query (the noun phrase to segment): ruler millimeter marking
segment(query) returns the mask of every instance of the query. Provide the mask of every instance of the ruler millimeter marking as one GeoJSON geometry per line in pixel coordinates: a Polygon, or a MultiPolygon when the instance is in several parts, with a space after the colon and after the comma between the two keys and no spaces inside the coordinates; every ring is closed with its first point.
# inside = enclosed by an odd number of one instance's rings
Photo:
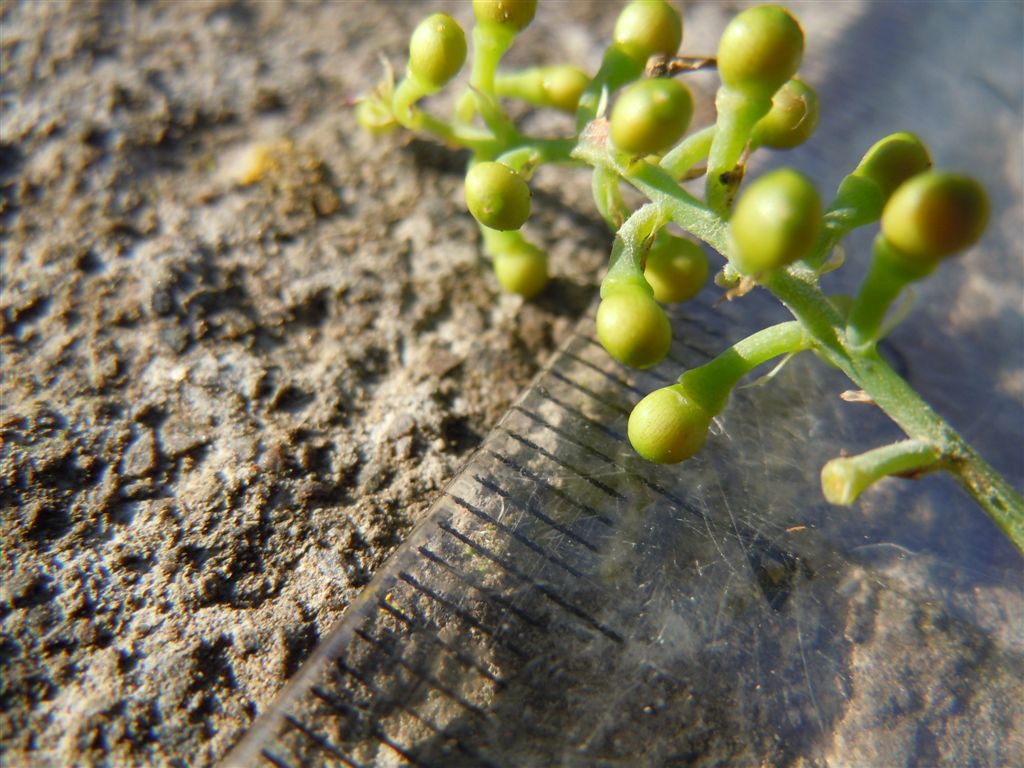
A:
{"type": "MultiPolygon", "coordinates": [[[[726,731],[746,754],[781,761],[780,744],[800,755],[821,756],[808,734],[825,734],[843,709],[842,680],[851,646],[844,629],[853,584],[866,573],[844,547],[804,523],[822,520],[818,498],[780,481],[821,462],[810,435],[819,420],[833,421],[840,436],[847,427],[839,412],[840,379],[794,363],[772,383],[776,395],[738,392],[703,454],[679,467],[658,467],[637,459],[624,439],[627,414],[641,394],[662,385],[672,375],[628,372],[612,362],[589,335],[589,317],[441,495],[431,510],[227,760],[227,765],[459,766],[658,764],[700,751],[709,737],[703,727],[726,731]],[[829,405],[813,415],[787,407],[798,396],[829,405]],[[753,704],[742,703],[751,689],[758,692],[753,704]]],[[[771,321],[749,300],[740,314],[705,297],[675,314],[673,356],[689,367],[705,362],[713,351],[771,321]]]]}
{"type": "MultiPolygon", "coordinates": [[[[635,376],[615,365],[585,330],[569,342],[442,496],[428,518],[367,589],[368,599],[353,607],[303,670],[304,678],[278,700],[227,760],[240,766],[260,754],[273,765],[378,764],[384,752],[411,764],[450,764],[456,753],[476,764],[502,764],[500,753],[487,757],[494,739],[480,738],[495,727],[493,698],[509,687],[509,677],[543,687],[543,677],[530,681],[529,665],[550,658],[552,644],[568,638],[591,649],[604,644],[624,646],[629,630],[609,607],[629,593],[629,583],[610,573],[622,510],[633,505],[634,492],[618,488],[625,478],[691,516],[701,512],[648,478],[624,470],[619,462],[629,449],[623,440],[625,417],[639,396],[673,378],[665,374],[635,376]],[[354,685],[367,697],[364,704],[346,695],[354,685]]],[[[679,318],[673,357],[691,366],[707,360],[711,338],[721,338],[701,315],[679,318]]]]}

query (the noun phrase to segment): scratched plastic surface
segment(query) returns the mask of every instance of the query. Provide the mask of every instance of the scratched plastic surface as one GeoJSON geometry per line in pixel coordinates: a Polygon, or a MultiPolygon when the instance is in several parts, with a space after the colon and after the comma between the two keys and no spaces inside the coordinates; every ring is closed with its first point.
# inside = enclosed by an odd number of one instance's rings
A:
{"type": "MultiPolygon", "coordinates": [[[[614,365],[594,341],[588,321],[493,432],[407,541],[226,761],[229,765],[615,766],[638,765],[1024,765],[1024,569],[1021,558],[953,482],[940,476],[883,483],[852,510],[829,507],[821,498],[817,472],[840,449],[855,453],[899,436],[872,407],[839,399],[849,382],[809,354],[791,361],[771,382],[736,392],[700,456],[677,467],[655,467],[634,457],[625,440],[626,415],[640,396],[764,324],[786,318],[783,310],[759,293],[719,307],[711,290],[673,314],[676,340],[667,364],[639,375],[614,365]]],[[[845,114],[820,129],[832,138],[802,160],[824,189],[834,188],[840,173],[822,179],[819,169],[852,164],[875,137],[902,127],[927,135],[935,157],[989,180],[996,214],[985,244],[922,290],[914,316],[886,344],[886,356],[1020,488],[1022,481],[1024,335],[1020,144],[1023,10],[1012,4],[847,4],[838,20],[798,6],[812,40],[816,24],[830,49],[831,70],[819,69],[821,91],[850,94],[845,114]]]]}

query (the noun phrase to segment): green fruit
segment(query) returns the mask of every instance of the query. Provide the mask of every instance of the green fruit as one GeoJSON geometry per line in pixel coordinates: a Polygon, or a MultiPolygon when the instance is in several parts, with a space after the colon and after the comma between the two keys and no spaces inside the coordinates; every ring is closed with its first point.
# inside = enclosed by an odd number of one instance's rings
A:
{"type": "Polygon", "coordinates": [[[617,99],[611,115],[611,140],[617,148],[633,155],[645,155],[659,152],[670,147],[681,138],[689,125],[693,110],[693,101],[688,88],[676,80],[660,78],[639,81],[627,87],[617,99]]]}
{"type": "Polygon", "coordinates": [[[493,265],[497,280],[504,290],[530,299],[542,290],[548,283],[548,264],[545,252],[536,246],[525,242],[511,249],[494,255],[493,265]]]}
{"type": "Polygon", "coordinates": [[[618,362],[633,368],[647,368],[660,362],[668,352],[672,338],[671,328],[667,316],[653,298],[643,289],[637,286],[630,286],[621,288],[604,297],[599,306],[596,319],[598,337],[607,352],[618,362]]]}
{"type": "Polygon", "coordinates": [[[492,229],[507,231],[519,229],[529,217],[531,206],[531,195],[528,184],[521,175],[507,166],[497,162],[481,162],[472,166],[467,173],[465,181],[465,194],[467,206],[474,217],[483,225],[492,229]]]}
{"type": "Polygon", "coordinates": [[[534,17],[538,0],[473,0],[473,8],[477,21],[482,24],[493,24],[506,25],[520,31],[529,25],[534,17]]]}
{"type": "Polygon", "coordinates": [[[652,391],[635,406],[629,417],[627,431],[630,442],[639,455],[652,462],[667,464],[680,462],[693,456],[700,450],[706,439],[712,417],[702,408],[687,397],[683,388],[679,384],[652,391]]]}
{"type": "Polygon", "coordinates": [[[757,98],[769,98],[796,73],[801,63],[804,45],[803,32],[799,24],[787,10],[779,6],[763,5],[746,9],[733,18],[727,26],[720,40],[717,57],[718,70],[722,81],[728,87],[757,98]]]}
{"type": "Polygon", "coordinates": [[[409,56],[409,71],[414,77],[425,85],[433,89],[439,88],[453,78],[461,69],[467,56],[467,45],[465,35],[458,23],[449,15],[437,12],[423,20],[414,31],[410,39],[409,56]]]}
{"type": "Polygon", "coordinates": [[[544,105],[563,111],[572,113],[576,110],[580,97],[591,79],[582,71],[569,65],[544,67],[542,74],[541,90],[544,98],[544,105]]]}
{"type": "Polygon", "coordinates": [[[819,103],[815,90],[798,78],[791,78],[774,95],[769,113],[756,124],[754,135],[755,143],[774,149],[791,149],[805,142],[815,131],[819,118],[819,103]]]}
{"type": "Polygon", "coordinates": [[[989,203],[984,189],[974,180],[966,176],[949,172],[929,171],[914,177],[899,187],[888,201],[882,215],[881,227],[883,235],[892,248],[913,264],[926,265],[966,248],[978,240],[983,232],[989,216],[989,203]]]}
{"type": "Polygon", "coordinates": [[[701,289],[707,280],[709,269],[708,260],[703,250],[697,243],[662,231],[658,236],[647,255],[644,276],[654,292],[655,300],[664,303],[674,303],[686,301],[694,297],[701,289]]]}
{"type": "Polygon", "coordinates": [[[620,12],[615,25],[613,35],[614,44],[631,58],[644,64],[652,55],[675,56],[681,44],[683,35],[683,21],[679,13],[668,3],[663,0],[633,0],[620,12]]]}
{"type": "Polygon", "coordinates": [[[737,249],[734,265],[743,274],[755,274],[786,265],[807,255],[816,240],[821,223],[821,204],[816,190],[808,179],[796,171],[784,168],[766,174],[754,182],[739,199],[730,224],[737,249]]]}
{"type": "Polygon", "coordinates": [[[878,186],[886,200],[906,181],[931,168],[932,163],[928,150],[918,137],[908,132],[900,132],[889,135],[875,143],[866,153],[855,170],[854,175],[871,181],[878,186]]]}

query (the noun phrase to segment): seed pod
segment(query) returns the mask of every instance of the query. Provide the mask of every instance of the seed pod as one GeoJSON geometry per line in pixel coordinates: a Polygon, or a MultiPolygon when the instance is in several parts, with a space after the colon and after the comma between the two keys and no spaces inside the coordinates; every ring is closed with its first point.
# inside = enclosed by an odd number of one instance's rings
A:
{"type": "Polygon", "coordinates": [[[467,45],[465,35],[458,23],[448,14],[436,13],[423,20],[414,31],[410,39],[409,56],[409,71],[412,76],[431,89],[439,89],[456,75],[464,64],[467,54],[467,45]]]}
{"type": "Polygon", "coordinates": [[[497,162],[481,162],[472,166],[467,173],[464,187],[467,206],[474,217],[483,225],[492,229],[507,231],[519,229],[529,217],[531,206],[531,195],[528,184],[521,175],[507,166],[497,162]]]}
{"type": "Polygon", "coordinates": [[[671,327],[664,311],[646,291],[638,286],[624,286],[604,297],[599,306],[596,319],[598,337],[605,350],[618,362],[633,368],[647,368],[660,362],[667,353],[672,339],[671,327]]]}
{"type": "Polygon", "coordinates": [[[644,65],[652,55],[676,56],[683,37],[683,20],[679,13],[668,3],[663,0],[634,0],[623,8],[618,17],[614,28],[613,39],[614,44],[631,58],[644,65]]]}
{"type": "Polygon", "coordinates": [[[814,244],[821,224],[821,204],[816,190],[807,178],[794,170],[783,168],[766,174],[754,182],[740,198],[730,224],[737,248],[734,264],[739,271],[745,274],[755,274],[786,265],[805,256],[814,244]]]}
{"type": "Polygon", "coordinates": [[[865,154],[855,170],[854,175],[872,181],[882,192],[884,200],[888,199],[904,182],[930,169],[932,162],[927,148],[917,136],[908,132],[898,132],[885,137],[874,144],[865,154]]]}
{"type": "Polygon", "coordinates": [[[815,90],[798,78],[791,78],[774,95],[769,113],[756,124],[752,143],[775,149],[791,149],[805,142],[813,133],[817,127],[819,116],[819,103],[815,90]]]}
{"type": "Polygon", "coordinates": [[[702,248],[691,240],[675,236],[663,230],[659,233],[647,255],[644,276],[653,290],[655,299],[663,303],[674,303],[686,301],[694,297],[706,283],[709,270],[708,259],[702,248]]]}
{"type": "Polygon", "coordinates": [[[897,189],[887,203],[882,215],[882,234],[893,249],[912,263],[924,266],[938,261],[968,247],[979,239],[987,223],[989,212],[989,203],[983,187],[970,177],[949,172],[929,171],[912,178],[897,189]]]}
{"type": "Polygon", "coordinates": [[[508,26],[520,32],[532,22],[536,11],[537,0],[473,0],[473,8],[476,19],[480,24],[495,24],[508,26]]]}
{"type": "Polygon", "coordinates": [[[689,125],[693,110],[692,97],[687,87],[678,81],[664,78],[656,78],[639,81],[627,87],[618,98],[613,109],[611,119],[611,139],[613,144],[622,151],[635,155],[645,155],[659,152],[668,148],[681,138],[689,125]]]}
{"type": "Polygon", "coordinates": [[[547,256],[543,250],[529,243],[523,242],[512,248],[494,255],[493,265],[497,280],[504,290],[530,299],[542,290],[549,281],[547,256]]]}
{"type": "Polygon", "coordinates": [[[706,439],[712,417],[705,410],[690,399],[679,384],[653,391],[642,399],[633,409],[629,417],[627,431],[630,442],[639,455],[652,462],[667,464],[680,462],[693,456],[700,450],[706,439]]]}
{"type": "Polygon", "coordinates": [[[723,85],[758,98],[770,98],[799,68],[803,56],[804,38],[800,25],[788,11],[780,6],[763,5],[745,9],[730,21],[721,37],[717,54],[718,69],[723,85]]]}

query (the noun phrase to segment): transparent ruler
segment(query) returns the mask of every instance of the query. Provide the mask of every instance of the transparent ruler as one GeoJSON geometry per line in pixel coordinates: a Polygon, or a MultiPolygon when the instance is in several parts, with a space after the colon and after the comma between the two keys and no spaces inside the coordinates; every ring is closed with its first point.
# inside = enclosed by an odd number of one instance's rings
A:
{"type": "MultiPolygon", "coordinates": [[[[536,380],[439,498],[432,510],[227,759],[230,766],[559,766],[824,764],[836,748],[848,758],[862,741],[881,744],[910,719],[942,732],[974,722],[957,707],[1009,708],[963,756],[980,765],[1014,764],[1023,727],[1012,719],[1024,671],[1024,650],[959,601],[950,562],[865,536],[866,513],[826,507],[818,490],[817,469],[842,446],[858,449],[885,432],[872,409],[841,402],[845,379],[814,358],[793,360],[769,385],[738,391],[700,456],[675,467],[654,466],[634,456],[624,436],[628,411],[645,392],[668,383],[671,374],[630,372],[611,361],[593,338],[593,319],[585,318],[574,338],[536,380]],[[904,689],[931,691],[934,699],[900,705],[904,689]],[[928,664],[894,664],[893,654],[928,654],[928,664]],[[979,643],[987,649],[984,662],[972,651],[979,643]]],[[[782,311],[756,295],[716,308],[710,292],[674,314],[675,343],[665,371],[696,365],[782,311]]],[[[991,536],[984,516],[959,496],[947,513],[965,536],[991,536]]],[[[981,581],[1020,594],[1019,562],[989,563],[981,581]]],[[[888,764],[901,756],[929,761],[924,737],[860,764],[888,764]]],[[[880,494],[886,504],[912,503],[910,495],[880,494]]]]}

